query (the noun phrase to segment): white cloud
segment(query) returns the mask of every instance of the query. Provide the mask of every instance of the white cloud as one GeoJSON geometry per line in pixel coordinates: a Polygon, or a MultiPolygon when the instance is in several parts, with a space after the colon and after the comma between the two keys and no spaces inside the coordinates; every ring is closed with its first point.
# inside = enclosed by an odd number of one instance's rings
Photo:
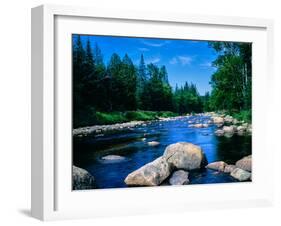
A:
{"type": "Polygon", "coordinates": [[[178,56],[178,58],[182,65],[189,65],[191,63],[192,59],[191,57],[187,56],[178,56]]]}
{"type": "Polygon", "coordinates": [[[161,47],[169,43],[169,41],[156,42],[152,41],[154,42],[150,41],[152,42],[145,41],[142,41],[143,44],[147,46],[156,47],[161,47]]]}
{"type": "Polygon", "coordinates": [[[192,61],[192,57],[188,56],[175,56],[177,57],[174,57],[168,62],[173,65],[180,63],[182,66],[189,65],[192,61]]]}
{"type": "Polygon", "coordinates": [[[174,57],[168,62],[173,65],[178,63],[178,61],[176,57],[174,57]]]}
{"type": "Polygon", "coordinates": [[[145,52],[150,50],[147,48],[138,48],[138,50],[145,52]]]}
{"type": "Polygon", "coordinates": [[[150,63],[154,64],[159,62],[160,60],[160,58],[158,57],[154,57],[156,58],[147,59],[146,62],[149,63],[150,63]]]}
{"type": "Polygon", "coordinates": [[[210,62],[203,62],[205,63],[201,63],[200,66],[205,67],[212,67],[212,63],[210,62]]]}

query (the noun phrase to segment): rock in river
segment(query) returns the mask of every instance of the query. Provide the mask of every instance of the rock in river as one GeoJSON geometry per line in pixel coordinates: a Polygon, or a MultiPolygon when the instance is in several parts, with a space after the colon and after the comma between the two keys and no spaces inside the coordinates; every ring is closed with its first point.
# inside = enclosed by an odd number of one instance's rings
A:
{"type": "Polygon", "coordinates": [[[172,185],[185,185],[189,183],[188,174],[188,172],[183,170],[179,170],[174,172],[169,180],[169,183],[172,185]]]}
{"type": "Polygon", "coordinates": [[[100,159],[107,161],[110,161],[108,162],[113,161],[115,162],[116,161],[122,161],[126,160],[126,158],[122,156],[116,155],[106,155],[108,156],[104,156],[100,159]]]}
{"type": "Polygon", "coordinates": [[[215,116],[216,117],[212,117],[214,124],[224,124],[224,118],[223,117],[215,116]]]}
{"type": "Polygon", "coordinates": [[[250,155],[248,156],[247,156],[238,161],[237,161],[235,165],[239,168],[250,172],[252,171],[252,156],[250,155]]]}
{"type": "Polygon", "coordinates": [[[169,164],[171,164],[173,168],[180,169],[189,170],[198,169],[206,165],[207,161],[205,155],[200,146],[195,145],[191,143],[183,142],[177,142],[179,143],[172,144],[168,146],[165,150],[163,155],[167,160],[169,164]]]}
{"type": "Polygon", "coordinates": [[[232,116],[226,115],[224,119],[225,122],[229,124],[233,123],[233,119],[234,120],[232,116]]]}
{"type": "Polygon", "coordinates": [[[232,134],[236,131],[236,127],[232,126],[224,126],[223,129],[224,132],[227,133],[232,134]]]}
{"type": "Polygon", "coordinates": [[[215,135],[218,136],[223,136],[224,134],[224,130],[220,129],[219,129],[215,131],[215,135]]]}
{"type": "Polygon", "coordinates": [[[245,181],[250,180],[251,176],[251,173],[242,169],[238,168],[234,169],[231,173],[231,176],[240,181],[245,181]]]}
{"type": "Polygon", "coordinates": [[[237,168],[235,165],[226,165],[224,169],[225,174],[226,173],[230,173],[237,168]]]}
{"type": "Polygon", "coordinates": [[[155,141],[152,141],[148,142],[148,145],[151,146],[157,146],[161,143],[156,141],[155,141]]]}
{"type": "Polygon", "coordinates": [[[203,128],[204,127],[203,124],[199,123],[200,124],[194,124],[193,127],[196,128],[203,128]]]}
{"type": "Polygon", "coordinates": [[[81,168],[74,166],[72,167],[73,173],[72,171],[73,186],[73,190],[91,189],[94,188],[95,184],[94,186],[95,181],[94,177],[87,171],[81,168]]]}
{"type": "Polygon", "coordinates": [[[147,164],[136,170],[131,173],[126,177],[125,182],[127,185],[136,186],[155,186],[159,185],[170,175],[171,171],[171,166],[167,161],[165,157],[160,157],[155,160],[154,161],[147,164]]]}
{"type": "Polygon", "coordinates": [[[225,168],[225,167],[227,164],[225,162],[221,161],[216,161],[218,162],[209,163],[206,167],[206,168],[219,171],[223,172],[225,168]]]}

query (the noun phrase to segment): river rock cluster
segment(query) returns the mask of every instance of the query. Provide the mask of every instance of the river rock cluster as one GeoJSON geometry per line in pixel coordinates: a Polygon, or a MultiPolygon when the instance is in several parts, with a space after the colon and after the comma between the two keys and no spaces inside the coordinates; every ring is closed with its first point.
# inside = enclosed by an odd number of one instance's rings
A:
{"type": "Polygon", "coordinates": [[[222,161],[212,162],[214,163],[209,163],[206,167],[206,168],[230,174],[231,176],[240,181],[248,181],[252,179],[251,173],[252,171],[252,156],[250,155],[241,159],[234,164],[236,165],[229,165],[226,163],[222,161]]]}
{"type": "Polygon", "coordinates": [[[164,154],[155,160],[145,165],[129,174],[125,179],[125,183],[130,186],[158,186],[163,182],[170,177],[169,182],[170,185],[189,184],[188,175],[189,170],[199,169],[207,165],[207,161],[204,153],[200,147],[191,143],[183,142],[178,142],[170,145],[165,149],[164,154]]]}
{"type": "MultiPolygon", "coordinates": [[[[235,165],[228,164],[222,161],[213,162],[208,164],[205,154],[201,148],[202,147],[186,142],[179,142],[168,146],[167,146],[162,156],[159,157],[153,161],[148,163],[127,175],[124,181],[128,186],[158,186],[162,184],[177,185],[185,185],[189,184],[189,171],[198,169],[205,168],[229,174],[238,181],[252,181],[252,156],[250,155],[243,158],[236,162],[235,165]]],[[[95,179],[87,170],[74,166],[73,167],[73,190],[90,189],[95,188],[95,179]]],[[[120,161],[120,156],[113,156],[105,156],[104,159],[116,160],[117,157],[120,161]]]]}
{"type": "Polygon", "coordinates": [[[144,125],[145,125],[145,122],[143,121],[133,121],[129,122],[123,123],[118,123],[110,125],[99,125],[84,127],[73,129],[73,136],[82,136],[80,137],[86,136],[90,134],[101,134],[112,131],[116,131],[120,130],[129,129],[137,126],[144,125]]]}
{"type": "Polygon", "coordinates": [[[215,131],[215,135],[218,136],[232,137],[235,133],[241,136],[246,135],[251,135],[252,133],[252,125],[243,121],[240,121],[236,119],[229,115],[220,114],[212,112],[206,112],[208,113],[204,113],[196,114],[196,116],[204,117],[200,119],[198,119],[198,118],[194,120],[188,120],[189,126],[187,127],[194,128],[206,128],[210,126],[215,124],[217,126],[217,130],[215,131]],[[207,118],[205,117],[209,117],[209,119],[207,118]]]}
{"type": "Polygon", "coordinates": [[[190,170],[201,169],[199,168],[205,167],[209,169],[216,170],[221,172],[228,173],[234,178],[240,181],[247,181],[251,180],[251,169],[252,165],[251,160],[252,160],[251,156],[244,157],[242,160],[237,161],[235,165],[229,165],[222,161],[214,162],[207,165],[207,160],[204,153],[200,147],[191,143],[183,142],[173,144],[169,145],[165,150],[163,155],[151,162],[132,172],[126,177],[124,182],[129,186],[158,186],[168,181],[168,184],[173,185],[185,185],[189,183],[188,175],[190,170]]]}
{"type": "Polygon", "coordinates": [[[218,129],[215,131],[215,135],[220,136],[232,137],[235,134],[237,134],[241,136],[246,135],[251,135],[252,133],[252,125],[243,121],[239,121],[231,116],[227,115],[223,115],[213,114],[211,117],[211,119],[218,129]]]}

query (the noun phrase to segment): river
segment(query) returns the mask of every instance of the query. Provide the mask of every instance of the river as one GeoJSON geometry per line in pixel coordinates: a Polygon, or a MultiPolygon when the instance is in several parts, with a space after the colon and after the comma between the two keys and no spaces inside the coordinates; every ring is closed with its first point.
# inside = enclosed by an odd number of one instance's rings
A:
{"type": "MultiPolygon", "coordinates": [[[[235,162],[245,156],[251,154],[252,147],[251,142],[251,136],[241,136],[235,135],[231,137],[219,137],[214,134],[216,126],[212,124],[206,128],[189,128],[189,121],[196,121],[205,122],[211,118],[204,116],[192,116],[190,117],[184,117],[169,121],[156,121],[136,127],[113,133],[94,136],[78,137],[74,137],[73,142],[73,164],[90,172],[95,178],[97,188],[114,188],[127,187],[124,180],[128,174],[144,165],[162,155],[166,147],[170,144],[182,141],[192,143],[201,146],[206,155],[208,162],[220,161],[224,161],[229,164],[235,164],[235,162]],[[105,161],[100,158],[107,155],[119,155],[127,158],[122,161],[105,161]],[[161,143],[158,146],[152,147],[147,144],[151,141],[157,141],[161,143]]],[[[228,174],[218,172],[207,169],[201,169],[190,173],[190,184],[198,184],[221,183],[235,182],[237,181],[228,174]]]]}

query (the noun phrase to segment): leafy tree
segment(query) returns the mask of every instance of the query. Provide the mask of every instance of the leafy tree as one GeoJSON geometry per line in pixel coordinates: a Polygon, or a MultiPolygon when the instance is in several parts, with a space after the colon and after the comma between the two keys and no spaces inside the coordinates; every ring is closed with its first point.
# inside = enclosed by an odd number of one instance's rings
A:
{"type": "Polygon", "coordinates": [[[212,109],[219,110],[226,110],[230,112],[235,112],[251,108],[251,44],[247,43],[221,42],[210,42],[210,46],[218,53],[218,57],[212,64],[217,67],[216,71],[212,76],[211,82],[213,89],[210,99],[210,105],[212,109]]]}

